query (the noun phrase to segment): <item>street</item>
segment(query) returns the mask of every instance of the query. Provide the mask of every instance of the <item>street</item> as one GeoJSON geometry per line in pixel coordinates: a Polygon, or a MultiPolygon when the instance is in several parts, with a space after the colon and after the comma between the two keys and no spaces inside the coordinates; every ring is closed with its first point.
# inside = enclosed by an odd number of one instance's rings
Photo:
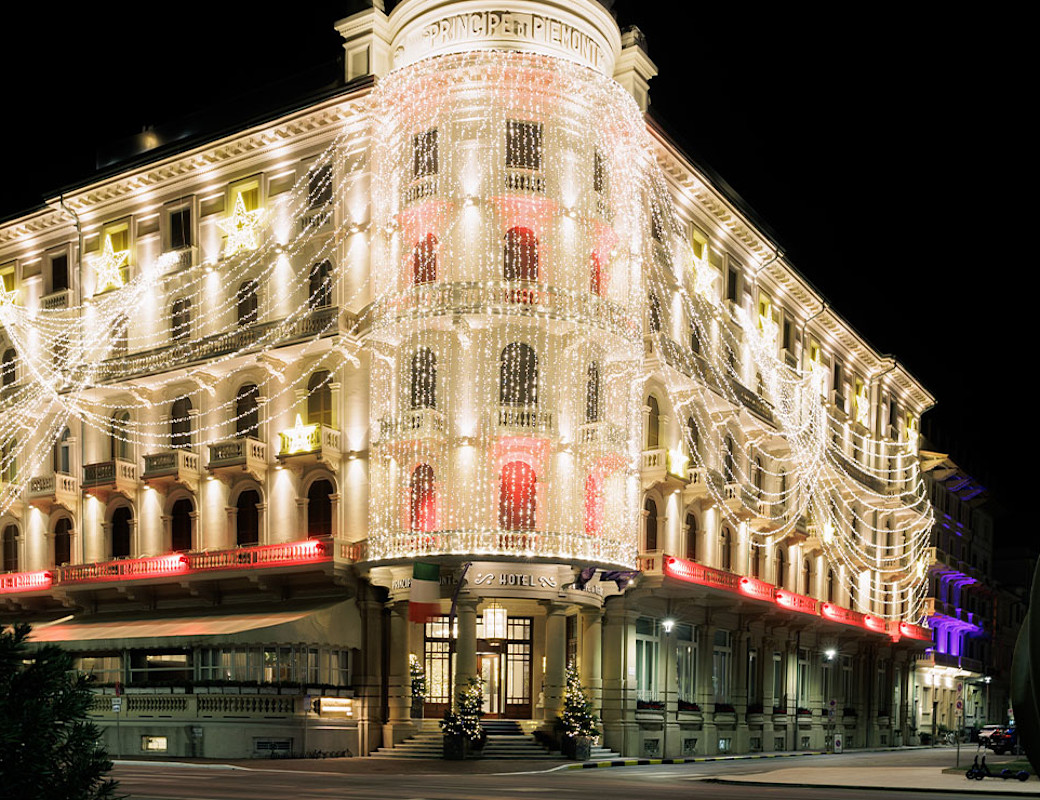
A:
{"type": "MultiPolygon", "coordinates": [[[[500,763],[503,773],[471,772],[482,767],[445,762],[341,760],[322,762],[262,762],[262,766],[119,764],[112,774],[133,800],[251,800],[262,797],[289,797],[299,800],[323,798],[392,798],[396,800],[493,800],[547,796],[571,798],[634,798],[652,793],[655,800],[696,796],[700,798],[830,798],[839,793],[844,798],[893,798],[892,788],[900,788],[903,775],[921,774],[917,768],[934,768],[936,781],[915,789],[913,796],[922,798],[947,796],[941,791],[920,790],[938,783],[939,768],[954,766],[956,752],[951,748],[894,752],[859,752],[839,755],[768,759],[744,759],[686,764],[573,770],[555,769],[537,762],[500,763]],[[830,784],[837,775],[867,774],[865,783],[890,789],[814,787],[799,783],[788,786],[714,783],[723,780],[789,771],[807,781],[830,784]]],[[[1010,791],[1040,794],[1037,782],[998,781],[970,782],[959,776],[943,776],[949,787],[976,792],[978,797],[998,797],[1010,791]]],[[[969,764],[974,751],[966,748],[961,753],[962,766],[969,764]]],[[[988,758],[995,771],[1008,758],[988,758]]]]}

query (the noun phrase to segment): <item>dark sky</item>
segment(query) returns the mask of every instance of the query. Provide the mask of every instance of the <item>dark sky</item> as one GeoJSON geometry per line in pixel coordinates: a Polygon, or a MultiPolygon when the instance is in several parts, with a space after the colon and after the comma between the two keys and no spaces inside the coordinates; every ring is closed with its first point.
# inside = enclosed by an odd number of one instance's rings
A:
{"type": "MultiPolygon", "coordinates": [[[[651,84],[652,108],[691,155],[712,165],[772,229],[795,265],[877,349],[897,355],[940,400],[932,416],[950,441],[944,444],[1000,493],[1012,511],[1021,507],[1029,475],[1011,457],[1030,447],[1032,390],[1025,386],[1033,338],[1025,306],[1033,303],[1031,222],[1010,195],[1031,187],[1033,172],[1025,114],[1033,96],[1013,19],[930,17],[925,11],[848,5],[810,14],[777,7],[765,12],[734,2],[668,14],[662,8],[685,8],[685,4],[619,0],[614,5],[620,24],[641,27],[660,73],[651,84]]],[[[146,10],[138,4],[80,5],[55,15],[42,5],[19,7],[28,15],[17,30],[9,25],[0,56],[0,72],[6,79],[0,142],[9,160],[0,193],[0,220],[37,205],[59,188],[89,176],[97,146],[206,110],[239,105],[261,109],[294,81],[313,86],[336,77],[340,40],[331,23],[353,10],[350,0],[293,4],[274,14],[249,15],[250,6],[185,3],[146,10]],[[162,8],[177,13],[166,25],[147,27],[143,19],[162,8]]]]}

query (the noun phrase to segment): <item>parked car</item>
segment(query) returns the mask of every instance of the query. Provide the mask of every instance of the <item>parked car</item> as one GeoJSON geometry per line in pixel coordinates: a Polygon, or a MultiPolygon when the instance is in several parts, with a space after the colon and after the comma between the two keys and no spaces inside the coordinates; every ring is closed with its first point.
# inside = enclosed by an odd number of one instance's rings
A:
{"type": "Polygon", "coordinates": [[[1017,733],[1014,727],[1009,727],[999,731],[993,732],[990,736],[986,745],[998,755],[1015,751],[1017,747],[1017,733]]]}
{"type": "Polygon", "coordinates": [[[998,732],[1003,730],[1004,726],[998,724],[984,725],[979,731],[978,736],[978,743],[982,746],[987,748],[991,734],[998,732]]]}

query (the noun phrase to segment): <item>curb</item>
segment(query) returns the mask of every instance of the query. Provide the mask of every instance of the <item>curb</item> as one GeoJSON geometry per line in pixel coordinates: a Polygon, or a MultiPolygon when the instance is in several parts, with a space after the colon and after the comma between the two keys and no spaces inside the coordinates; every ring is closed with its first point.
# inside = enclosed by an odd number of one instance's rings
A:
{"type": "Polygon", "coordinates": [[[712,756],[683,758],[629,759],[618,759],[607,761],[592,761],[569,765],[565,765],[556,769],[571,770],[652,765],[666,765],[675,764],[764,759],[796,757],[818,755],[827,755],[826,751],[805,751],[801,752],[770,753],[730,756],[712,756]]]}
{"type": "Polygon", "coordinates": [[[133,760],[121,759],[113,759],[112,764],[120,766],[150,766],[177,767],[201,769],[226,770],[243,770],[248,771],[248,768],[224,763],[203,763],[179,761],[133,760]]]}
{"type": "MultiPolygon", "coordinates": [[[[699,782],[706,783],[751,786],[798,788],[824,788],[846,790],[863,790],[911,793],[935,793],[971,795],[987,794],[985,788],[973,789],[962,789],[931,787],[916,787],[873,785],[869,786],[840,784],[808,783],[771,782],[761,781],[742,781],[737,779],[712,777],[703,779],[699,782]]],[[[999,794],[1014,797],[1040,797],[1040,791],[1028,792],[992,792],[988,794],[999,794]]]]}

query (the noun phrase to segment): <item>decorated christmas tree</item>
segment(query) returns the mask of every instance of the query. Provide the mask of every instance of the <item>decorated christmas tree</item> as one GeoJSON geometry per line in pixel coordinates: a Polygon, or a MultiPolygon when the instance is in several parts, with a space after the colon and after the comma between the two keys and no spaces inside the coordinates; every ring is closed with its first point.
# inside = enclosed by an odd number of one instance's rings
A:
{"type": "Polygon", "coordinates": [[[561,716],[561,721],[565,735],[572,738],[581,737],[597,737],[600,732],[599,725],[600,719],[594,710],[573,664],[569,664],[566,673],[566,687],[563,710],[561,716]]]}
{"type": "Polygon", "coordinates": [[[422,704],[427,698],[427,686],[426,675],[423,666],[415,654],[410,654],[409,661],[410,688],[413,701],[422,704]]]}
{"type": "Polygon", "coordinates": [[[461,736],[473,743],[481,742],[483,736],[483,731],[480,724],[480,718],[483,714],[482,708],[483,702],[483,692],[480,679],[471,677],[467,686],[458,696],[456,710],[447,712],[440,724],[443,733],[447,736],[461,736]]]}

